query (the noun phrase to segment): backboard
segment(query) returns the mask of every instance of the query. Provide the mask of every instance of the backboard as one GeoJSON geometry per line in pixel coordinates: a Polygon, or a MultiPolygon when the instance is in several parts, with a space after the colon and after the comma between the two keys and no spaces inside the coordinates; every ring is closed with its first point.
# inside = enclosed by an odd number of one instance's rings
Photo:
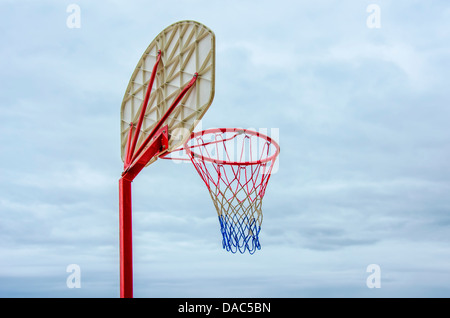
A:
{"type": "MultiPolygon", "coordinates": [[[[195,85],[191,88],[165,122],[168,126],[169,139],[168,152],[182,145],[188,138],[213,101],[215,85],[215,35],[211,30],[202,24],[194,21],[181,21],[171,25],[158,34],[146,49],[138,63],[132,75],[124,95],[121,107],[121,157],[124,162],[126,154],[126,146],[131,122],[135,128],[139,118],[150,77],[160,50],[161,55],[139,136],[136,147],[138,149],[181,91],[191,80],[195,73],[199,73],[195,85]]],[[[148,164],[155,161],[151,160],[148,164]]]]}

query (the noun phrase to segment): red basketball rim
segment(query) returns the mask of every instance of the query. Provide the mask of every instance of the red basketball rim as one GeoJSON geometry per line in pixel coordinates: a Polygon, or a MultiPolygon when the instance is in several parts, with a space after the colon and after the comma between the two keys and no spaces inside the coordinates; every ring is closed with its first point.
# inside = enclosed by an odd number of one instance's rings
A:
{"type": "MultiPolygon", "coordinates": [[[[199,159],[199,160],[211,162],[219,164],[230,165],[249,165],[260,164],[275,160],[278,155],[280,151],[279,145],[271,138],[261,133],[245,129],[239,128],[215,128],[193,133],[192,133],[189,139],[184,143],[184,148],[190,157],[194,157],[199,159]],[[204,156],[191,150],[196,147],[200,147],[205,144],[201,144],[190,146],[189,147],[188,142],[194,138],[205,135],[209,134],[220,133],[225,133],[227,132],[243,132],[248,135],[252,135],[261,138],[265,140],[275,147],[275,153],[266,158],[260,160],[250,161],[230,161],[214,159],[209,157],[204,156]]],[[[221,142],[225,140],[220,140],[215,142],[221,142]]],[[[207,143],[212,143],[215,141],[207,143]]],[[[235,136],[231,138],[235,138],[235,136]]]]}

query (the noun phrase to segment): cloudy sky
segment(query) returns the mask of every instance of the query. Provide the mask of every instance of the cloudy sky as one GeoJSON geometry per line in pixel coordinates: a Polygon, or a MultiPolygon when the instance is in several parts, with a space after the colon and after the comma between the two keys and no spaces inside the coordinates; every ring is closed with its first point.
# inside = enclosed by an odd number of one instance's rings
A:
{"type": "Polygon", "coordinates": [[[120,155],[120,105],[129,79],[143,51],[159,32],[177,20],[197,20],[212,29],[216,36],[216,92],[214,102],[202,122],[202,127],[251,127],[277,133],[281,151],[278,171],[271,177],[263,204],[264,219],[260,239],[263,248],[252,255],[231,254],[222,249],[217,215],[204,184],[191,165],[161,160],[145,169],[133,183],[135,297],[450,297],[450,92],[448,88],[450,64],[450,6],[447,0],[287,1],[205,1],[201,0],[131,1],[22,1],[1,0],[0,39],[1,90],[0,120],[0,297],[119,297],[118,180],[122,170],[120,155]],[[81,288],[67,288],[68,264],[78,264],[81,270],[81,288]],[[68,28],[66,8],[73,3],[80,7],[81,28],[68,28]],[[381,270],[381,288],[367,288],[368,265],[377,264],[381,270]],[[380,28],[370,28],[368,6],[375,3],[380,10],[380,28]]]}

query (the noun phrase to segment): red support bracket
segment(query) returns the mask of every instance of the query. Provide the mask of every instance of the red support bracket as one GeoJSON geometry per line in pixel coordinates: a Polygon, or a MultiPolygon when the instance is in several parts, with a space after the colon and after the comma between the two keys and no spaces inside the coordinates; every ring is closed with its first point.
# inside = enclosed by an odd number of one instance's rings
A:
{"type": "Polygon", "coordinates": [[[161,125],[163,125],[170,115],[178,105],[182,99],[193,85],[194,85],[198,77],[198,73],[195,73],[193,77],[190,82],[186,85],[175,99],[169,108],[162,117],[149,134],[146,139],[142,143],[139,149],[137,149],[133,157],[132,156],[132,161],[141,155],[141,153],[147,145],[150,140],[155,136],[155,131],[157,134],[160,129],[161,125]]]}
{"type": "Polygon", "coordinates": [[[132,162],[122,174],[122,178],[123,178],[131,182],[148,163],[152,159],[156,156],[168,149],[168,127],[169,126],[165,125],[156,132],[153,139],[150,140],[146,148],[144,148],[139,156],[132,162]]]}

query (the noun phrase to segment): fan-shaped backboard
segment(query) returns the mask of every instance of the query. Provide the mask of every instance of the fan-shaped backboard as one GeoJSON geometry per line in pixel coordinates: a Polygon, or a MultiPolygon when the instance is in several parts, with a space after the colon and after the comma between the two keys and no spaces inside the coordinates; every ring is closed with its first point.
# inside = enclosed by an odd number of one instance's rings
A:
{"type": "Polygon", "coordinates": [[[121,149],[122,161],[125,157],[125,150],[131,122],[133,121],[135,128],[138,121],[147,87],[154,66],[156,62],[159,50],[161,50],[161,57],[156,74],[155,79],[136,147],[137,150],[181,91],[191,80],[196,72],[198,77],[194,85],[183,98],[180,103],[166,121],[169,128],[169,152],[182,145],[188,138],[213,101],[215,81],[215,35],[210,29],[200,23],[193,21],[181,21],[171,25],[162,31],[150,44],[141,57],[131,77],[122,102],[121,111],[121,149]]]}

